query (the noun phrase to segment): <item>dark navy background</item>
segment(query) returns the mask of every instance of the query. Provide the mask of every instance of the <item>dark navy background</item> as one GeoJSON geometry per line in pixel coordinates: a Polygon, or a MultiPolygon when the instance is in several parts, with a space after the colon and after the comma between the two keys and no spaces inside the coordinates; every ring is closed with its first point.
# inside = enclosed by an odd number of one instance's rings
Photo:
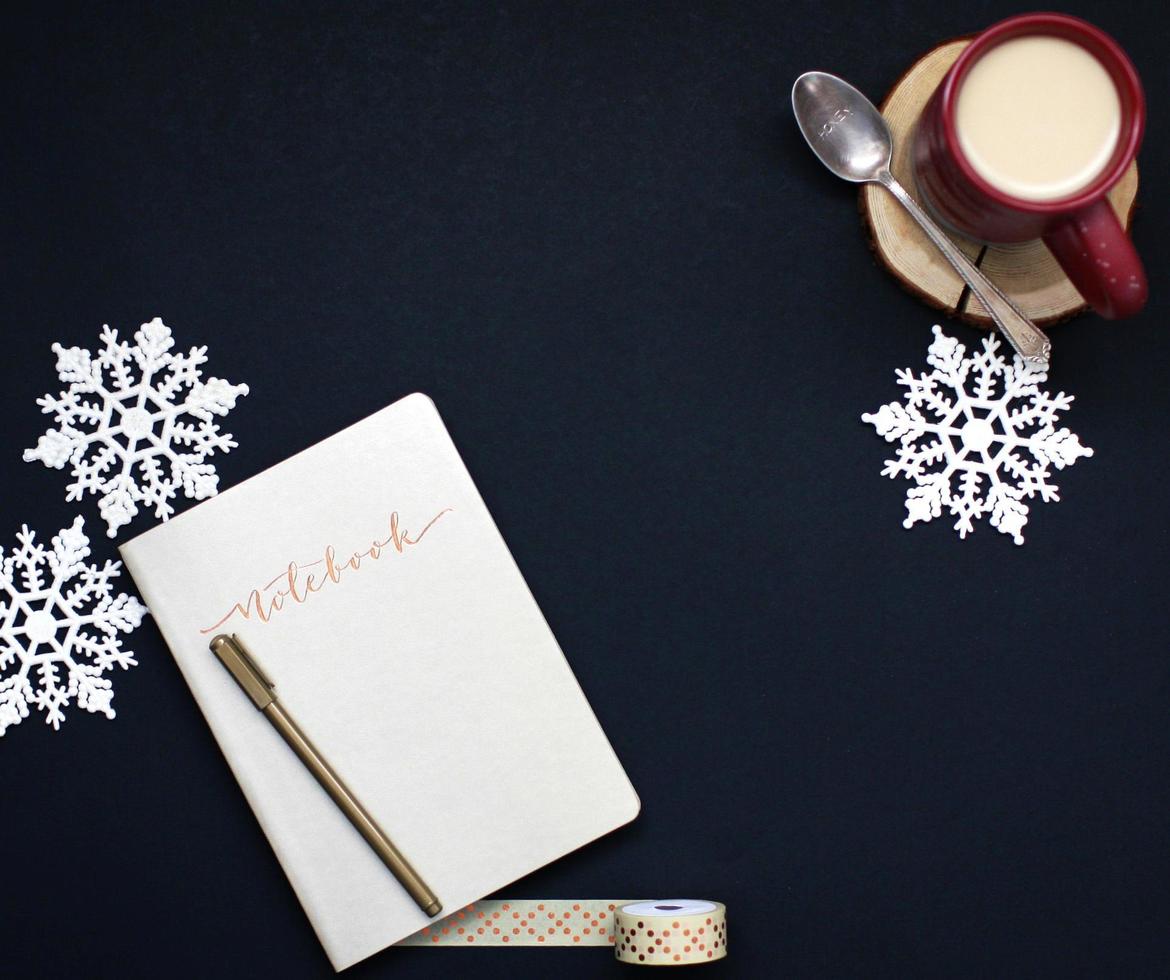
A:
{"type": "MultiPolygon", "coordinates": [[[[905,485],[878,476],[889,449],[858,417],[899,395],[894,369],[922,365],[936,315],[902,292],[866,250],[853,191],[821,170],[800,139],[787,106],[792,79],[806,68],[837,70],[877,99],[924,49],[1022,9],[983,0],[965,3],[518,4],[26,5],[3,23],[1,191],[4,427],[0,437],[4,545],[25,521],[47,537],[83,513],[99,559],[116,557],[93,500],[65,503],[67,475],[19,460],[46,426],[34,398],[58,387],[50,343],[93,347],[105,322],[128,334],[161,315],[183,345],[208,344],[210,373],[252,386],[226,424],[241,446],[216,462],[227,487],[416,389],[432,395],[645,804],[636,824],[506,890],[514,898],[692,894],[725,900],[732,919],[732,957],[711,976],[1158,976],[1170,960],[1170,625],[1166,591],[1170,304],[1170,97],[1162,0],[1070,5],[1120,38],[1144,75],[1151,105],[1135,237],[1150,271],[1152,303],[1139,319],[1111,325],[1089,315],[1055,329],[1053,387],[1078,396],[1067,422],[1097,454],[1058,476],[1063,502],[1033,507],[1022,549],[983,523],[962,543],[944,519],[903,531],[905,485]]],[[[0,740],[0,971],[9,977],[331,975],[327,960],[150,620],[129,640],[141,666],[115,677],[117,721],[73,711],[56,735],[34,715],[0,740]]],[[[606,952],[577,950],[382,952],[351,977],[606,975],[606,952]]],[[[142,515],[117,540],[152,526],[142,515]]],[[[949,325],[968,344],[978,331],[949,325]]]]}

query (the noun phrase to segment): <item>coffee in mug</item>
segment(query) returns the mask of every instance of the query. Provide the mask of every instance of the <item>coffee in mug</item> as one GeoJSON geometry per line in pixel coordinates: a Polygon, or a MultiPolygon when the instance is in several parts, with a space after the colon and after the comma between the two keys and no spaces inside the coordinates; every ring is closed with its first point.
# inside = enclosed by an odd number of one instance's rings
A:
{"type": "Polygon", "coordinates": [[[985,53],[969,70],[958,92],[956,122],[959,144],[972,167],[992,185],[1017,198],[1034,201],[1048,201],[1070,196],[1092,183],[1108,165],[1121,131],[1121,104],[1117,89],[1101,62],[1080,45],[1056,36],[1035,35],[1014,38],[985,53]]]}

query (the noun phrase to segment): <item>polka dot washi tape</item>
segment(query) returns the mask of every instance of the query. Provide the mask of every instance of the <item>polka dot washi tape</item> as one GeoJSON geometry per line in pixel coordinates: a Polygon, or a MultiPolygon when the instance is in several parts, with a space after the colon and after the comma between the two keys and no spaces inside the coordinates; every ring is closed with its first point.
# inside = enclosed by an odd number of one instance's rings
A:
{"type": "Polygon", "coordinates": [[[628,900],[563,900],[543,899],[488,901],[475,903],[428,926],[397,944],[406,946],[612,946],[617,909],[628,900]]]}
{"type": "Polygon", "coordinates": [[[615,955],[620,962],[649,965],[688,965],[721,959],[727,955],[727,930],[725,906],[717,902],[683,899],[640,902],[620,905],[616,913],[615,955]]]}
{"type": "Polygon", "coordinates": [[[640,901],[606,899],[542,900],[499,900],[476,903],[450,915],[400,942],[397,946],[458,946],[464,948],[478,946],[610,946],[620,962],[665,966],[701,963],[723,958],[727,952],[726,909],[721,903],[683,899],[640,901]]]}

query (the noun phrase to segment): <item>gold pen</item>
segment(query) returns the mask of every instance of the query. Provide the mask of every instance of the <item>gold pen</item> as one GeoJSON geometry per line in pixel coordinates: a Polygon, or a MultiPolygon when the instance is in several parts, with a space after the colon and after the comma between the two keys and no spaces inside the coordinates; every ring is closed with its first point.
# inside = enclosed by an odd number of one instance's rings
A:
{"type": "Polygon", "coordinates": [[[281,736],[423,911],[432,918],[443,909],[438,899],[338,776],[276,699],[274,685],[258,667],[237,635],[219,634],[210,641],[210,649],[227,669],[254,704],[268,719],[281,736]]]}

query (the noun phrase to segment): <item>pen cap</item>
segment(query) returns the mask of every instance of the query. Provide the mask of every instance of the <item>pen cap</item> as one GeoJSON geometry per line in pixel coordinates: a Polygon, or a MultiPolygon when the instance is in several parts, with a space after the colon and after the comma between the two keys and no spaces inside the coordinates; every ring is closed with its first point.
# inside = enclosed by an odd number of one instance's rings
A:
{"type": "Polygon", "coordinates": [[[219,634],[210,641],[209,648],[217,657],[258,709],[262,710],[276,700],[273,690],[274,686],[259,668],[242,643],[236,635],[219,634]]]}

